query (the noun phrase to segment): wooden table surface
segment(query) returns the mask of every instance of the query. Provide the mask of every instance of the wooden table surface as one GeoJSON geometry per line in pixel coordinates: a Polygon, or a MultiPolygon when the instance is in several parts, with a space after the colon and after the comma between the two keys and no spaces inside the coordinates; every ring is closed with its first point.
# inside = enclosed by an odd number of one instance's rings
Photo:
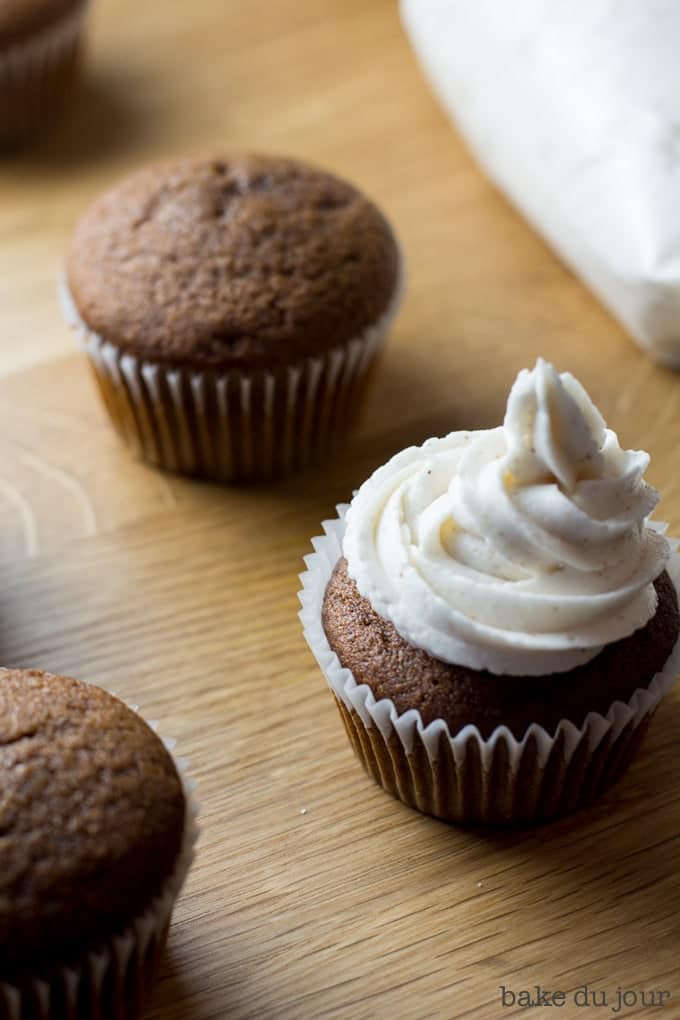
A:
{"type": "MultiPolygon", "coordinates": [[[[663,1015],[680,1018],[680,689],[661,706],[640,759],[623,782],[594,808],[541,829],[498,832],[468,831],[431,820],[393,801],[365,777],[351,753],[325,684],[302,639],[297,617],[298,576],[311,536],[372,469],[405,444],[457,428],[497,425],[514,375],[541,354],[580,378],[624,443],[651,451],[650,480],[664,489],[660,516],[680,530],[680,496],[676,452],[680,438],[680,378],[652,364],[484,180],[429,94],[403,36],[393,0],[164,0],[164,4],[101,0],[94,11],[86,81],[61,132],[29,153],[0,160],[0,567],[1,661],[70,673],[118,691],[175,738],[199,786],[202,832],[197,859],[176,913],[165,964],[149,1015],[156,1020],[236,1018],[493,1018],[525,1014],[502,1003],[500,988],[565,990],[561,1017],[658,1015],[647,1008],[618,1003],[617,989],[671,992],[663,1015]],[[377,198],[394,222],[409,260],[409,291],[357,429],[336,462],[272,487],[222,489],[161,475],[134,462],[112,434],[58,311],[54,285],[64,247],[78,213],[97,192],[129,168],[160,154],[256,148],[306,157],[348,176],[377,198]],[[577,1005],[572,993],[582,984],[609,996],[608,1008],[577,1005]]],[[[552,1016],[545,1004],[527,1015],[552,1016]]]]}

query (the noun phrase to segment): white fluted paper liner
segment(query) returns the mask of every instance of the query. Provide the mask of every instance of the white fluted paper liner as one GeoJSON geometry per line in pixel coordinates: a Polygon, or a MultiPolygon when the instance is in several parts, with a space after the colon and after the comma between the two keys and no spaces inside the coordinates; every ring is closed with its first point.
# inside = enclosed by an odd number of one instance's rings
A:
{"type": "Polygon", "coordinates": [[[86,326],[80,316],[63,277],[59,288],[65,320],[73,327],[93,367],[106,408],[120,436],[144,460],[172,471],[223,481],[236,481],[279,476],[317,461],[331,447],[351,418],[362,383],[400,305],[403,288],[403,266],[393,300],[378,321],[357,337],[318,356],[306,358],[274,370],[187,370],[125,353],[86,326]]]}
{"type": "MultiPolygon", "coordinates": [[[[187,774],[185,759],[173,757],[185,795],[185,819],[181,847],[175,867],[161,891],[141,915],[136,918],[120,933],[112,937],[95,951],[85,954],[80,964],[53,970],[49,979],[36,978],[24,980],[21,988],[0,979],[0,1014],[4,1020],[52,1020],[53,1016],[63,1020],[91,1020],[95,1017],[105,1020],[135,1020],[141,1010],[163,948],[173,908],[190,868],[199,831],[197,823],[198,805],[193,793],[195,785],[187,774]]],[[[174,743],[172,739],[161,738],[171,756],[174,743]]]]}
{"type": "MultiPolygon", "coordinates": [[[[484,739],[475,725],[468,725],[453,735],[444,720],[438,719],[424,727],[419,710],[408,710],[400,715],[390,698],[377,701],[367,684],[358,684],[350,670],[343,667],[327,640],[320,618],[325,590],[334,568],[341,556],[347,504],[337,506],[338,517],[321,523],[325,534],[311,540],[315,552],[304,557],[307,570],[301,575],[302,589],[299,595],[302,608],[299,614],[304,630],[304,635],[332,691],[349,712],[357,715],[366,729],[377,728],[386,744],[396,735],[407,756],[412,755],[419,736],[433,770],[437,764],[442,735],[448,743],[456,766],[460,769],[469,758],[470,742],[475,744],[483,771],[489,773],[498,746],[502,744],[508,753],[507,770],[512,775],[517,773],[525,750],[530,743],[535,750],[537,769],[543,769],[559,742],[564,769],[568,767],[577,750],[585,744],[591,757],[607,737],[612,747],[626,728],[635,729],[652,713],[663,696],[670,690],[680,671],[680,637],[663,669],[655,675],[648,687],[637,689],[627,703],[615,701],[605,717],[597,712],[590,712],[580,728],[563,718],[552,735],[539,724],[532,724],[519,741],[506,726],[498,726],[488,738],[484,739]]],[[[679,541],[670,540],[673,551],[667,570],[676,588],[680,593],[680,556],[676,550],[679,541]]],[[[652,527],[665,531],[665,525],[653,522],[652,527]]]]}
{"type": "Polygon", "coordinates": [[[89,0],[81,0],[77,7],[55,23],[37,32],[27,39],[11,45],[0,52],[0,139],[24,138],[43,122],[53,109],[55,97],[55,76],[76,62],[82,29],[89,0]]]}

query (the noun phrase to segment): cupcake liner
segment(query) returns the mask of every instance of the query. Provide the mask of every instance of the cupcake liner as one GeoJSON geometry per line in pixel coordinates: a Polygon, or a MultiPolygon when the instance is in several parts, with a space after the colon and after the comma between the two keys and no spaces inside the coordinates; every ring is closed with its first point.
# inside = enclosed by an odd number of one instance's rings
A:
{"type": "MultiPolygon", "coordinates": [[[[76,964],[50,971],[49,975],[25,976],[19,984],[0,980],[0,1018],[6,1020],[130,1020],[140,1016],[164,949],[173,908],[193,859],[198,830],[197,822],[198,806],[193,794],[194,782],[186,775],[186,762],[180,758],[174,758],[185,794],[186,812],[182,844],[175,868],[161,891],[145,910],[124,929],[87,954],[76,964]]],[[[165,747],[171,752],[174,742],[164,738],[165,747]]]]}
{"type": "MultiPolygon", "coordinates": [[[[633,757],[660,699],[670,690],[680,670],[680,638],[665,665],[646,688],[638,688],[627,703],[615,701],[605,716],[590,712],[580,728],[563,718],[552,734],[534,723],[519,741],[506,726],[499,726],[485,740],[475,725],[468,725],[453,735],[444,720],[438,719],[425,726],[416,708],[399,714],[391,699],[376,700],[367,684],[358,684],[350,670],[343,667],[328,643],[320,617],[326,585],[341,555],[347,505],[338,506],[338,518],[323,522],[324,535],[312,539],[314,553],[305,557],[306,572],[301,575],[300,616],[307,641],[333,693],[352,746],[367,771],[384,788],[410,806],[447,820],[489,823],[533,822],[558,816],[591,802],[623,773],[633,757]]],[[[667,569],[676,588],[680,590],[680,555],[674,550],[667,569]]]]}
{"type": "Polygon", "coordinates": [[[399,306],[403,289],[401,281],[387,310],[378,321],[359,336],[318,356],[303,359],[271,371],[233,369],[224,372],[173,367],[125,353],[88,328],[80,317],[65,283],[61,287],[62,304],[67,321],[75,328],[92,367],[105,406],[120,437],[143,459],[164,469],[219,481],[250,481],[280,476],[321,460],[331,450],[350,421],[360,398],[368,371],[399,306]]]}
{"type": "Polygon", "coordinates": [[[78,7],[53,25],[46,28],[26,40],[0,50],[0,141],[22,140],[30,136],[53,115],[55,108],[65,95],[77,68],[83,22],[88,4],[87,0],[83,0],[78,7]]]}

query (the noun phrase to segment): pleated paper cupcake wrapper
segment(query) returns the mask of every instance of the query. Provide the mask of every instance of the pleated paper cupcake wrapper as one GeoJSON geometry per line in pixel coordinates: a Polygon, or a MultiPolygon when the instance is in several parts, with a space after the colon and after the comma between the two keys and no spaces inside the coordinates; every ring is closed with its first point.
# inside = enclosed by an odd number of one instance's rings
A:
{"type": "Polygon", "coordinates": [[[37,131],[52,115],[65,96],[75,74],[78,62],[82,31],[89,0],[85,0],[78,7],[53,25],[39,32],[26,41],[17,43],[0,52],[0,143],[25,140],[37,131]]]}
{"type": "MultiPolygon", "coordinates": [[[[97,950],[84,954],[81,961],[40,976],[23,978],[21,985],[0,981],[0,1020],[136,1020],[141,1016],[163,952],[173,909],[192,862],[198,831],[197,820],[198,806],[193,793],[194,783],[187,775],[184,759],[174,758],[186,797],[185,825],[180,853],[174,870],[161,891],[142,914],[131,922],[126,929],[99,945],[97,950]]],[[[171,752],[175,741],[164,739],[165,747],[171,752]]]]}
{"type": "MultiPolygon", "coordinates": [[[[368,685],[358,684],[350,670],[343,668],[328,642],[320,619],[324,593],[333,570],[341,556],[347,505],[338,506],[338,518],[323,522],[324,535],[313,539],[314,553],[304,558],[308,570],[301,576],[300,611],[305,637],[333,693],[353,749],[369,774],[390,793],[412,807],[446,820],[498,824],[537,822],[562,815],[593,801],[623,773],[633,757],[660,699],[670,690],[680,670],[680,639],[665,665],[647,687],[636,690],[628,703],[615,701],[605,716],[591,711],[580,728],[563,719],[552,735],[537,723],[530,726],[522,740],[517,740],[508,728],[500,725],[484,740],[476,726],[469,725],[453,735],[441,718],[424,727],[419,711],[412,710],[399,714],[391,699],[376,701],[368,685]]],[[[677,590],[680,586],[680,557],[674,549],[668,571],[677,590]]]]}
{"type": "Polygon", "coordinates": [[[65,317],[76,330],[92,366],[104,404],[120,437],[144,460],[168,470],[219,481],[249,481],[276,477],[321,461],[343,435],[360,400],[370,366],[397,311],[403,289],[400,284],[389,307],[379,321],[358,337],[334,348],[322,356],[307,358],[273,371],[200,371],[175,368],[129,355],[87,328],[80,318],[65,283],[60,290],[65,317]]]}

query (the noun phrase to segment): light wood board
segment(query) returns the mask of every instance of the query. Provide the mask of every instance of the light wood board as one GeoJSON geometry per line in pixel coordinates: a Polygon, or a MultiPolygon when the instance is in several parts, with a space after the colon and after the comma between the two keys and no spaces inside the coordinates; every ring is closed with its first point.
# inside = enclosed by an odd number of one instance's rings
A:
{"type": "Polygon", "coordinates": [[[176,912],[166,960],[149,1016],[155,1020],[221,1020],[225,1018],[486,1018],[553,1013],[503,1008],[499,989],[545,988],[567,992],[561,1017],[662,1015],[636,1006],[613,1014],[618,988],[670,991],[664,1016],[680,1017],[680,690],[662,704],[639,760],[624,781],[589,811],[535,831],[481,832],[447,826],[401,806],[372,784],[354,760],[326,687],[303,641],[297,618],[297,578],[312,535],[372,469],[401,447],[450,430],[498,424],[511,380],[540,353],[579,377],[623,441],[653,454],[648,477],[664,491],[660,514],[680,534],[680,493],[676,452],[680,439],[680,378],[653,365],[483,179],[425,88],[389,0],[202,0],[141,4],[126,0],[100,0],[93,18],[88,77],[63,132],[31,153],[0,162],[0,445],[0,661],[67,672],[118,691],[175,738],[198,784],[202,830],[197,860],[176,912]],[[395,223],[409,262],[409,290],[356,430],[335,462],[271,487],[222,489],[162,475],[134,462],[114,438],[59,313],[53,286],[73,222],[88,200],[125,170],[157,155],[218,150],[262,149],[306,157],[346,175],[375,196],[395,223]],[[583,983],[609,994],[610,1008],[577,1007],[572,992],[583,983]]]}

